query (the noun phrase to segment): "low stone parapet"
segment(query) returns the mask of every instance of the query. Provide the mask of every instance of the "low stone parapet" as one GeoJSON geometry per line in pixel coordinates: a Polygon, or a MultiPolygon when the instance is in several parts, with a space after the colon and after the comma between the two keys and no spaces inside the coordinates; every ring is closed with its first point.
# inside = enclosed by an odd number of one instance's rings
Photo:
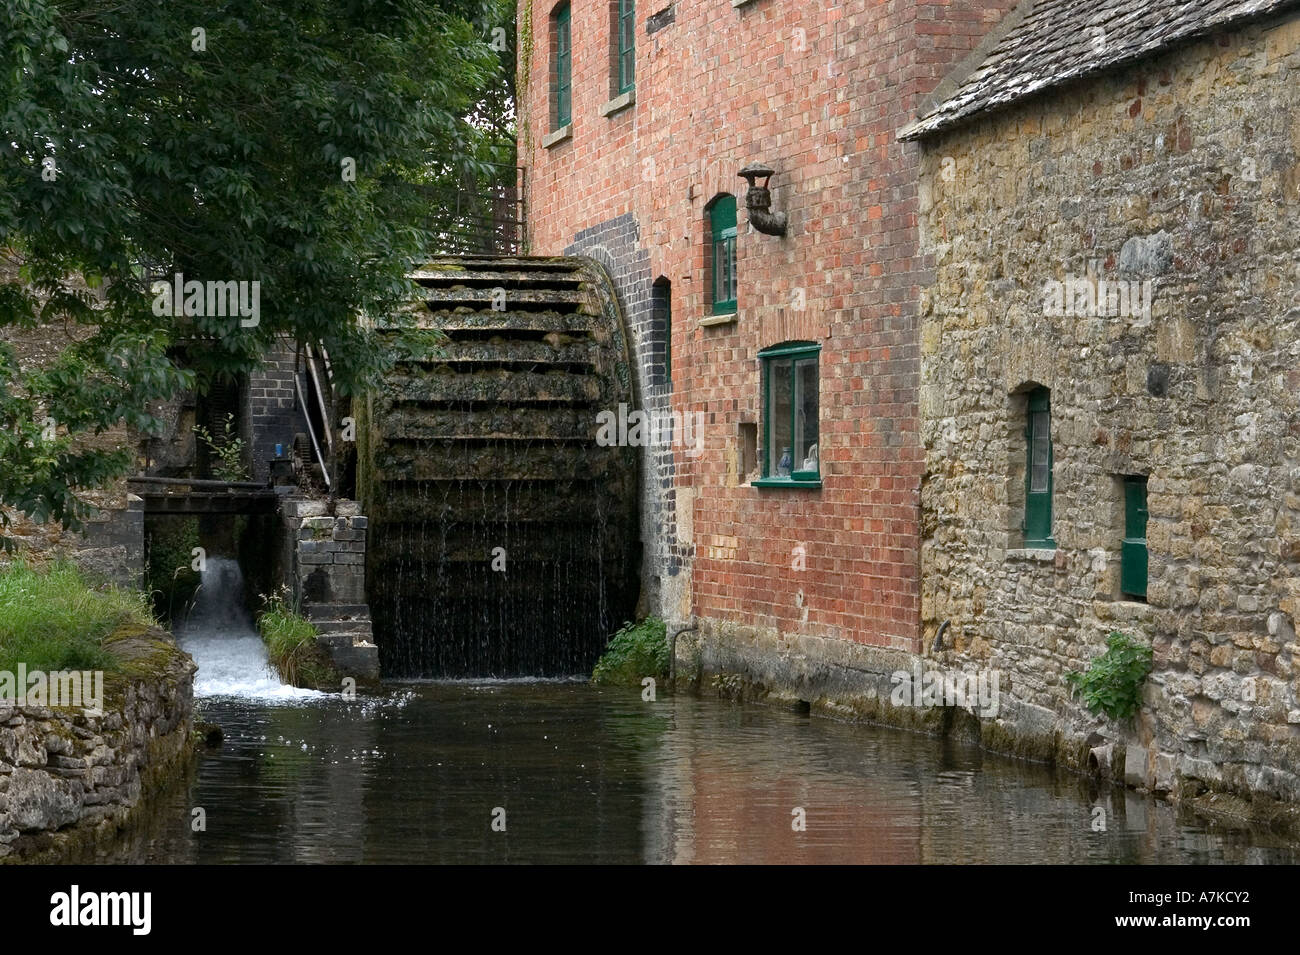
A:
{"type": "Polygon", "coordinates": [[[125,627],[105,641],[105,648],[121,661],[121,670],[104,674],[101,713],[93,707],[38,706],[0,698],[0,861],[64,861],[109,843],[118,830],[129,824],[142,801],[182,772],[192,753],[194,663],[165,631],[125,627]]]}

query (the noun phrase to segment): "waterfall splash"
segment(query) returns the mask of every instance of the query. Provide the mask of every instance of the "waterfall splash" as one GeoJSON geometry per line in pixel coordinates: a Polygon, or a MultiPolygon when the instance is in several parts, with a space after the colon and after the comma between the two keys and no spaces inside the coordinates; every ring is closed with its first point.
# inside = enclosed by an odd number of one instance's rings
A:
{"type": "Polygon", "coordinates": [[[193,657],[198,667],[194,688],[195,697],[229,696],[280,701],[320,697],[327,694],[284,684],[270,663],[265,646],[245,605],[243,576],[237,561],[221,557],[208,557],[194,605],[185,622],[177,631],[180,646],[193,657]]]}

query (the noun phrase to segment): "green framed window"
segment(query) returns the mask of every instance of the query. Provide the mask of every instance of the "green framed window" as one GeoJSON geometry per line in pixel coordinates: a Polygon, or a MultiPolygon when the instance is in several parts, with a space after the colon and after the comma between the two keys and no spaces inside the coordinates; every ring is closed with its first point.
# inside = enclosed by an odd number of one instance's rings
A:
{"type": "Polygon", "coordinates": [[[558,7],[554,16],[555,44],[555,65],[553,81],[553,129],[560,129],[571,122],[572,114],[572,54],[570,5],[566,3],[558,7]]]}
{"type": "Polygon", "coordinates": [[[714,315],[732,314],[737,312],[736,242],[737,226],[736,200],[733,195],[724,194],[713,201],[709,208],[709,218],[711,249],[711,295],[712,311],[714,315]]]}
{"type": "Polygon", "coordinates": [[[1125,525],[1124,536],[1121,543],[1121,591],[1124,596],[1146,600],[1148,575],[1148,554],[1146,537],[1148,516],[1147,501],[1147,477],[1132,476],[1124,478],[1124,505],[1125,525]]]}
{"type": "Polygon", "coordinates": [[[1026,460],[1026,491],[1024,529],[1024,546],[1028,548],[1052,548],[1056,546],[1051,534],[1052,515],[1053,458],[1050,417],[1050,393],[1048,389],[1039,387],[1027,395],[1026,460]]]}
{"type": "Polygon", "coordinates": [[[617,91],[620,95],[634,89],[635,49],[634,43],[635,31],[635,0],[618,0],[617,19],[617,91]]]}
{"type": "Polygon", "coordinates": [[[819,420],[819,360],[820,346],[809,342],[792,342],[761,351],[763,401],[762,422],[762,477],[753,483],[760,486],[820,487],[819,420]]]}

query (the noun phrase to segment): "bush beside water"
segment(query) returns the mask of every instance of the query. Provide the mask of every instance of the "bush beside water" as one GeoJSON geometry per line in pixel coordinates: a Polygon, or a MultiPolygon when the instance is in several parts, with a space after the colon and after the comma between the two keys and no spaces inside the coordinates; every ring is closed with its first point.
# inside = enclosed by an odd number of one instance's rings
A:
{"type": "Polygon", "coordinates": [[[648,617],[638,623],[627,622],[611,639],[592,673],[592,684],[639,687],[646,676],[662,682],[669,674],[670,654],[664,621],[655,617],[648,617]]]}
{"type": "Polygon", "coordinates": [[[338,675],[328,655],[315,643],[318,632],[313,623],[288,605],[286,589],[282,587],[278,592],[262,598],[263,608],[257,617],[258,628],[266,645],[269,659],[285,682],[298,687],[322,690],[337,690],[339,684],[338,675]]]}

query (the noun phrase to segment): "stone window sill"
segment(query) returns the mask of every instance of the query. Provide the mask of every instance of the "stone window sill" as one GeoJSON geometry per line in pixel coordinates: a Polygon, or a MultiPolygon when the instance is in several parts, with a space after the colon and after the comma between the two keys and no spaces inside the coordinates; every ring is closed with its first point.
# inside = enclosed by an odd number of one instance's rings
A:
{"type": "Polygon", "coordinates": [[[636,100],[635,93],[635,89],[629,89],[628,91],[615,97],[600,107],[599,111],[602,116],[609,117],[635,104],[636,100]]]}
{"type": "Polygon", "coordinates": [[[542,146],[547,149],[551,148],[560,143],[571,138],[572,134],[572,122],[547,135],[542,140],[542,146]]]}
{"type": "Polygon", "coordinates": [[[1138,614],[1144,613],[1150,609],[1150,604],[1144,600],[1140,600],[1127,596],[1123,596],[1111,601],[1111,606],[1118,611],[1128,612],[1138,614]]]}
{"type": "Polygon", "coordinates": [[[1005,552],[1007,560],[1021,560],[1036,561],[1042,563],[1049,563],[1054,562],[1057,551],[1053,548],[1017,548],[1009,549],[1005,552]]]}
{"type": "Polygon", "coordinates": [[[705,326],[715,326],[735,323],[738,319],[738,312],[731,312],[717,315],[710,315],[700,319],[700,325],[705,326]]]}

